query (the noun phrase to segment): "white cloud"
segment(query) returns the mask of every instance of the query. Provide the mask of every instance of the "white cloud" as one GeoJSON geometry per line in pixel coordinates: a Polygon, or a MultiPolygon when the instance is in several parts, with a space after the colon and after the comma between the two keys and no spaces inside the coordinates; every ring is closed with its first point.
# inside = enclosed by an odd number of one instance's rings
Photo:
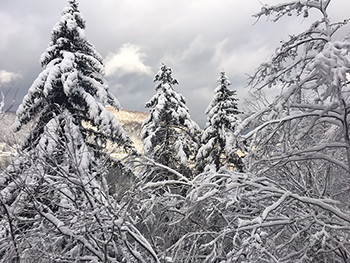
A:
{"type": "Polygon", "coordinates": [[[151,67],[144,64],[144,59],[146,55],[140,51],[142,49],[138,46],[130,43],[126,43],[119,49],[117,53],[110,53],[106,58],[106,76],[110,76],[115,75],[122,76],[127,74],[134,73],[142,75],[142,74],[151,75],[151,67]]]}
{"type": "Polygon", "coordinates": [[[4,70],[0,70],[0,83],[8,83],[17,79],[21,79],[23,77],[22,74],[18,73],[11,72],[4,70]]]}

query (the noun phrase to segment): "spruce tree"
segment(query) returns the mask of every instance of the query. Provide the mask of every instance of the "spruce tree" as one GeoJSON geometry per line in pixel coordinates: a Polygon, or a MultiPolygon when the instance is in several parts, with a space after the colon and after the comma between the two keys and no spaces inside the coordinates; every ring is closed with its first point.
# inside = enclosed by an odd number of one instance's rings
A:
{"type": "Polygon", "coordinates": [[[160,69],[155,76],[154,80],[159,82],[155,88],[157,92],[145,106],[150,109],[150,116],[144,123],[142,128],[141,137],[143,141],[145,155],[160,163],[164,164],[190,177],[191,171],[190,164],[192,159],[195,155],[198,148],[198,141],[197,137],[199,132],[199,127],[191,118],[187,107],[185,98],[172,87],[179,82],[172,77],[172,69],[161,63],[160,69]]]}
{"type": "Polygon", "coordinates": [[[237,125],[239,111],[237,105],[236,91],[231,91],[228,87],[231,83],[223,70],[221,72],[218,81],[221,84],[215,89],[214,96],[207,109],[206,108],[207,121],[201,140],[202,145],[196,157],[198,170],[203,171],[206,166],[211,164],[215,165],[215,170],[218,171],[223,166],[228,163],[232,163],[239,171],[242,171],[243,165],[241,158],[237,154],[237,143],[234,134],[236,123],[237,125]]]}
{"type": "Polygon", "coordinates": [[[119,103],[110,91],[104,77],[104,70],[103,59],[86,37],[84,32],[85,22],[80,12],[76,1],[70,0],[68,7],[63,10],[62,17],[52,30],[49,46],[41,57],[41,64],[43,69],[28,91],[17,111],[17,118],[13,128],[17,132],[25,124],[35,119],[33,130],[25,142],[23,149],[34,149],[38,144],[47,124],[53,119],[59,119],[59,115],[64,111],[72,116],[73,122],[78,128],[83,138],[93,150],[95,154],[100,154],[108,140],[126,148],[131,148],[131,144],[115,117],[105,109],[104,105],[109,104],[119,109],[119,103]]]}
{"type": "Polygon", "coordinates": [[[104,104],[109,104],[118,107],[118,102],[110,92],[104,77],[104,68],[101,57],[87,39],[84,32],[85,22],[78,9],[76,0],[70,0],[68,6],[63,11],[61,19],[52,30],[50,44],[40,59],[43,69],[28,91],[17,111],[17,117],[14,126],[15,131],[20,130],[23,125],[33,121],[34,125],[16,159],[0,177],[0,262],[74,262],[78,261],[107,262],[115,261],[118,253],[112,247],[121,246],[120,237],[110,236],[107,230],[116,227],[113,222],[114,215],[113,200],[109,195],[105,176],[110,165],[122,166],[118,161],[113,162],[103,150],[109,142],[128,150],[133,148],[130,141],[114,116],[105,109],[104,104]]]}

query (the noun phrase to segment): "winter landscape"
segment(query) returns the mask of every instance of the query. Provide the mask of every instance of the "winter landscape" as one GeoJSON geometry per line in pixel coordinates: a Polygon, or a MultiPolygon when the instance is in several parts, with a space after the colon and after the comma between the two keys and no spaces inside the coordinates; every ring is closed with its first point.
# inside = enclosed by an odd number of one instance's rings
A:
{"type": "Polygon", "coordinates": [[[350,262],[350,53],[350,34],[339,34],[350,20],[334,21],[328,14],[329,7],[338,3],[330,0],[294,0],[274,5],[262,5],[261,11],[254,15],[258,21],[263,18],[279,23],[286,17],[309,19],[309,14],[317,15],[308,28],[284,39],[267,60],[257,64],[255,72],[248,76],[249,100],[239,103],[237,92],[231,88],[230,74],[223,69],[217,73],[217,85],[212,87],[212,98],[205,111],[206,124],[201,128],[191,117],[185,96],[176,89],[181,84],[171,66],[160,61],[158,71],[154,72],[154,93],[145,105],[145,112],[123,109],[106,80],[104,60],[85,32],[86,23],[76,0],[68,0],[61,17],[52,30],[48,46],[40,58],[41,69],[18,107],[5,104],[8,94],[1,89],[0,112],[0,149],[1,153],[0,188],[0,262],[93,262],[148,262],[175,263],[179,262],[246,263],[274,262],[289,263],[300,262],[343,263],[350,262]]]}

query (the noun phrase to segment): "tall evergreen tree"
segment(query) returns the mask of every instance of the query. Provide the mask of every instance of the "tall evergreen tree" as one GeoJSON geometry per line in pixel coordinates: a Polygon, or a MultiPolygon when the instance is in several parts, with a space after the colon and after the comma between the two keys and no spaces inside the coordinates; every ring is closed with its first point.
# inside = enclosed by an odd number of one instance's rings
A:
{"type": "Polygon", "coordinates": [[[17,111],[17,117],[14,126],[15,131],[20,130],[23,125],[37,118],[32,131],[26,141],[23,148],[28,150],[36,148],[47,124],[53,119],[59,119],[59,115],[64,112],[72,117],[73,122],[78,128],[85,142],[89,137],[88,144],[93,149],[95,154],[100,154],[108,140],[126,148],[131,148],[131,143],[121,128],[113,114],[109,113],[103,105],[108,104],[119,109],[119,103],[110,91],[104,77],[104,70],[103,59],[86,37],[84,32],[85,22],[78,8],[76,0],[70,0],[68,7],[63,10],[61,19],[52,30],[49,46],[41,57],[41,64],[44,69],[35,80],[17,111]]]}
{"type": "Polygon", "coordinates": [[[190,174],[189,162],[195,155],[198,148],[198,141],[197,137],[199,132],[199,127],[191,118],[187,107],[185,98],[181,94],[174,90],[173,85],[178,84],[178,81],[172,77],[172,69],[163,64],[155,76],[154,80],[159,82],[156,86],[156,93],[146,105],[146,107],[151,109],[149,118],[144,123],[142,128],[141,137],[143,141],[145,155],[160,163],[165,164],[189,176],[190,174]]]}
{"type": "Polygon", "coordinates": [[[113,163],[103,151],[108,141],[128,149],[132,149],[131,142],[113,115],[106,110],[103,104],[108,104],[118,107],[118,102],[108,89],[108,85],[104,79],[104,68],[101,57],[87,39],[84,32],[85,22],[78,9],[76,0],[69,0],[69,5],[63,11],[61,19],[53,29],[49,46],[41,58],[41,63],[44,69],[33,83],[18,109],[14,130],[19,131],[22,125],[34,120],[34,126],[15,161],[0,177],[0,262],[81,262],[87,260],[94,262],[109,262],[117,260],[118,254],[113,247],[121,247],[121,238],[107,233],[107,229],[115,228],[113,221],[115,217],[112,206],[113,200],[109,195],[105,176],[109,165],[115,164],[120,167],[120,162],[113,163]]]}
{"type": "Polygon", "coordinates": [[[232,163],[241,172],[243,168],[243,164],[241,159],[237,154],[237,143],[234,134],[236,123],[237,125],[239,111],[237,105],[236,91],[231,91],[228,87],[231,83],[223,70],[221,72],[218,81],[221,84],[215,89],[214,96],[206,111],[207,121],[201,140],[202,145],[196,157],[199,171],[203,171],[206,165],[214,164],[217,172],[222,166],[228,163],[232,163]]]}

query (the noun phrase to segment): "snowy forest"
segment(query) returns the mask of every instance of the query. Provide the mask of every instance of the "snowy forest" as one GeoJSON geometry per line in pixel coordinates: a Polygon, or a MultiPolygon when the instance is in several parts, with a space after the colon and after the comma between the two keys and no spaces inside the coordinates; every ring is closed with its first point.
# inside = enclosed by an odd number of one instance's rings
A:
{"type": "MultiPolygon", "coordinates": [[[[230,89],[229,72],[218,72],[217,87],[213,87],[213,97],[205,113],[207,121],[203,130],[191,119],[185,97],[175,90],[179,82],[170,65],[161,64],[154,77],[155,93],[145,106],[150,114],[143,124],[140,137],[144,150],[139,151],[113,114],[106,109],[107,105],[120,109],[119,101],[111,92],[104,76],[105,71],[103,58],[85,35],[85,22],[76,0],[69,0],[61,18],[52,30],[49,45],[40,58],[42,68],[17,110],[13,130],[17,132],[30,123],[32,127],[12,162],[0,172],[0,262],[26,263],[57,262],[141,262],[175,263],[180,262],[244,263],[253,262],[350,263],[350,37],[336,34],[349,20],[331,22],[327,12],[332,0],[294,0],[273,6],[264,5],[255,18],[267,18],[277,23],[285,16],[307,16],[313,10],[317,10],[319,15],[310,28],[281,42],[274,52],[247,80],[250,90],[250,99],[246,101],[244,110],[238,107],[235,91],[230,89]],[[271,103],[266,96],[272,87],[279,91],[271,103]]],[[[5,115],[4,94],[0,106],[0,119],[5,115]]]]}

